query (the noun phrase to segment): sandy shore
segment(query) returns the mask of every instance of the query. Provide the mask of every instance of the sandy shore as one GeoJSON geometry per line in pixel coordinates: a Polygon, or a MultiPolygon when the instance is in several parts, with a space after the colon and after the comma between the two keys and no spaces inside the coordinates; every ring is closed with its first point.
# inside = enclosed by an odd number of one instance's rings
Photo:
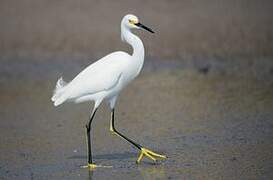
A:
{"type": "Polygon", "coordinates": [[[273,179],[273,51],[272,0],[201,0],[197,1],[187,0],[161,0],[119,1],[99,0],[60,0],[56,1],[34,0],[24,0],[20,1],[2,0],[0,6],[0,179],[57,179],[137,179],[151,180],[163,179],[273,179]],[[91,171],[79,167],[86,164],[85,125],[92,107],[91,103],[77,104],[67,103],[55,109],[50,99],[57,79],[61,76],[66,80],[70,80],[87,65],[108,53],[117,50],[125,50],[130,53],[131,48],[120,41],[120,20],[126,13],[133,13],[140,17],[142,23],[157,31],[154,35],[144,32],[136,32],[143,40],[146,50],[145,68],[142,73],[122,94],[118,102],[116,116],[117,128],[122,132],[144,146],[169,157],[166,161],[154,163],[146,159],[139,165],[135,164],[138,151],[109,132],[110,111],[105,103],[99,110],[93,124],[93,149],[94,161],[99,164],[113,167],[101,168],[91,171]]]}
{"type": "MultiPolygon", "coordinates": [[[[154,164],[146,159],[140,165],[136,165],[137,150],[109,132],[109,122],[110,114],[109,109],[105,104],[100,108],[93,124],[93,149],[94,159],[97,164],[113,166],[112,168],[99,168],[92,172],[79,168],[86,163],[85,126],[92,105],[87,103],[77,105],[69,103],[55,109],[50,100],[55,81],[59,75],[58,69],[62,65],[55,64],[49,68],[33,63],[29,70],[36,66],[36,71],[15,74],[11,70],[18,65],[11,63],[10,66],[2,66],[1,73],[0,106],[0,127],[1,131],[0,146],[0,179],[110,179],[174,179],[269,179],[273,177],[273,139],[273,92],[272,81],[262,81],[252,76],[244,76],[239,73],[226,73],[204,69],[186,68],[182,65],[167,68],[155,67],[148,64],[144,71],[122,94],[118,102],[117,113],[117,128],[141,144],[156,151],[166,154],[169,158],[165,161],[154,164]]],[[[84,66],[71,61],[65,65],[64,76],[70,78],[84,66]]]]}

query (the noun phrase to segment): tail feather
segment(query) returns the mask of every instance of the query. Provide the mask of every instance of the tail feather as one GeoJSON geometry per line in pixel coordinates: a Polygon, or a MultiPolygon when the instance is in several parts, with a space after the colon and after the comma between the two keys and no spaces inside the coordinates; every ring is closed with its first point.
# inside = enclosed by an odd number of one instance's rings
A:
{"type": "Polygon", "coordinates": [[[65,86],[66,88],[67,84],[63,79],[62,77],[60,78],[59,79],[56,84],[56,87],[54,91],[53,95],[51,99],[54,103],[55,106],[57,106],[64,102],[66,100],[63,95],[65,91],[65,86]]]}
{"type": "Polygon", "coordinates": [[[63,95],[61,96],[54,101],[54,106],[57,106],[61,104],[65,101],[67,100],[66,96],[63,95]]]}

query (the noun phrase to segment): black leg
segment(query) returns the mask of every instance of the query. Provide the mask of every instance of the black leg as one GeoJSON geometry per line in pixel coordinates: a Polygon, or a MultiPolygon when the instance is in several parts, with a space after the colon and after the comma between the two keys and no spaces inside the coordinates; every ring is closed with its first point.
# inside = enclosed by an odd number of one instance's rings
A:
{"type": "Polygon", "coordinates": [[[133,145],[140,150],[141,150],[142,146],[138,144],[132,140],[128,138],[116,130],[114,124],[114,111],[116,110],[112,109],[111,124],[111,130],[113,131],[118,135],[133,145]]]}
{"type": "Polygon", "coordinates": [[[92,164],[92,158],[91,143],[91,139],[90,135],[91,129],[91,124],[97,110],[96,108],[91,115],[91,117],[87,125],[86,124],[87,138],[88,156],[88,164],[92,164]]]}

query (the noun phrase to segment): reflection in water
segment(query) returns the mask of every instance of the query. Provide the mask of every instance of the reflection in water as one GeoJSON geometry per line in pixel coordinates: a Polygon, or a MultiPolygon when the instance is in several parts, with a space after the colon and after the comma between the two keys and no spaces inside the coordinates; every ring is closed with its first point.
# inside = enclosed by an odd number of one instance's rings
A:
{"type": "Polygon", "coordinates": [[[88,180],[92,180],[93,178],[93,172],[94,174],[93,170],[90,170],[89,168],[88,173],[88,180]]]}
{"type": "Polygon", "coordinates": [[[140,173],[144,180],[151,180],[166,179],[165,170],[166,169],[162,166],[152,166],[150,167],[138,167],[138,169],[140,172],[140,173]]]}
{"type": "MultiPolygon", "coordinates": [[[[136,80],[134,85],[125,92],[126,98],[130,101],[120,100],[120,107],[125,111],[123,126],[130,127],[130,135],[137,136],[143,127],[147,127],[141,138],[148,144],[155,140],[162,150],[167,150],[176,155],[183,151],[183,155],[171,160],[175,166],[152,165],[144,162],[138,167],[132,163],[137,155],[131,152],[114,153],[114,150],[110,150],[109,154],[94,155],[94,159],[99,159],[103,162],[115,165],[112,169],[89,171],[75,171],[75,164],[86,161],[86,155],[71,153],[71,148],[80,147],[79,152],[84,152],[82,144],[82,130],[77,119],[81,119],[83,111],[88,111],[89,107],[85,105],[80,106],[68,105],[55,112],[49,100],[53,84],[48,81],[38,81],[31,79],[20,79],[1,85],[0,92],[0,118],[1,135],[6,138],[0,142],[1,154],[8,160],[6,165],[2,163],[0,171],[6,170],[5,175],[9,178],[28,175],[32,172],[35,176],[47,179],[69,179],[73,179],[76,172],[80,175],[84,174],[84,179],[151,179],[166,179],[175,176],[179,179],[183,177],[208,177],[216,179],[219,175],[236,179],[240,179],[252,176],[262,179],[259,167],[265,167],[262,171],[270,169],[272,162],[269,157],[272,157],[272,145],[273,89],[271,80],[265,83],[246,77],[229,76],[210,72],[205,76],[189,70],[183,71],[146,73],[141,78],[136,80]],[[144,110],[148,110],[155,115],[147,115],[144,110]],[[251,146],[256,146],[252,151],[245,151],[251,146]],[[42,141],[46,143],[46,148],[40,145],[42,141]],[[141,85],[141,94],[136,88],[141,85]],[[15,148],[19,149],[18,153],[13,153],[15,148]],[[10,164],[17,165],[12,170],[10,164]],[[246,173],[244,167],[250,167],[246,173]],[[54,148],[55,152],[47,151],[54,148]],[[127,105],[129,101],[135,103],[127,105]],[[60,117],[60,113],[67,114],[60,117]],[[75,107],[71,112],[71,106],[75,107]],[[124,120],[128,118],[133,121],[124,120]],[[68,159],[64,158],[71,155],[68,159]]],[[[100,147],[102,151],[108,150],[114,139],[104,135],[104,132],[97,131],[97,143],[104,142],[100,147]]],[[[101,130],[105,129],[105,121],[97,121],[96,128],[101,130]]],[[[100,120],[107,118],[108,113],[100,113],[103,115],[100,120]]],[[[83,119],[81,123],[86,123],[83,119]]]]}

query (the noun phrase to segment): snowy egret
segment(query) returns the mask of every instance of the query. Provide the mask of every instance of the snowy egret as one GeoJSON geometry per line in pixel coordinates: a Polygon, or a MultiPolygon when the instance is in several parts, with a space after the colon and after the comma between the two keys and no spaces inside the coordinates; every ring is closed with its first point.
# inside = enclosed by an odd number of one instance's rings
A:
{"type": "Polygon", "coordinates": [[[104,57],[90,65],[77,75],[71,82],[67,83],[61,78],[57,81],[54,93],[51,99],[56,107],[66,101],[73,101],[77,103],[88,101],[94,101],[94,107],[91,113],[90,119],[86,126],[88,154],[88,167],[92,168],[99,167],[93,163],[91,151],[91,139],[90,134],[92,121],[99,106],[103,100],[108,101],[111,109],[110,131],[127,141],[137,148],[140,152],[136,162],[139,163],[142,159],[144,155],[154,161],[158,159],[165,159],[166,156],[154,152],[138,144],[121,133],[114,127],[114,119],[115,105],[120,91],[140,73],[144,62],[144,47],[141,39],[131,32],[132,29],[144,29],[152,33],[154,33],[151,29],[141,24],[136,16],[129,14],[124,16],[121,22],[121,40],[130,44],[133,48],[133,54],[131,55],[123,51],[114,52],[104,57]]]}

